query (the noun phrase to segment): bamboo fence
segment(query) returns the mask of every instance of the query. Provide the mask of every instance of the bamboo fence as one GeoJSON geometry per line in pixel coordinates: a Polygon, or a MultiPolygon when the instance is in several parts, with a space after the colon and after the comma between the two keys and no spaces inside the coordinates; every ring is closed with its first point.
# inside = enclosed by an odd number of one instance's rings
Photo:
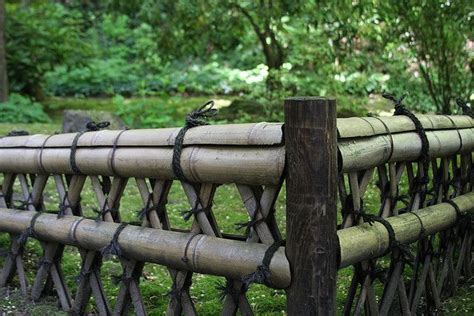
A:
{"type": "Polygon", "coordinates": [[[193,272],[222,276],[227,282],[221,315],[253,315],[247,294],[252,281],[288,291],[288,314],[334,314],[335,274],[322,259],[341,269],[352,266],[353,278],[345,301],[344,314],[388,315],[397,312],[404,315],[414,314],[423,310],[432,313],[439,311],[443,299],[454,294],[457,286],[472,275],[472,230],[469,217],[474,211],[473,175],[474,121],[470,116],[417,115],[422,133],[409,116],[350,118],[337,120],[337,130],[331,131],[336,122],[333,104],[323,99],[294,99],[286,102],[286,123],[268,123],[201,126],[188,129],[184,138],[179,163],[187,180],[178,180],[172,163],[180,128],[116,131],[107,130],[89,131],[82,134],[34,135],[0,138],[0,172],[4,173],[0,194],[0,231],[11,235],[11,247],[0,274],[0,287],[17,283],[24,294],[38,300],[54,288],[62,309],[72,314],[83,315],[91,308],[90,299],[94,298],[93,309],[104,315],[124,315],[133,308],[137,315],[148,314],[139,289],[144,264],[159,264],[167,267],[173,284],[167,311],[168,315],[196,315],[191,289],[193,272]],[[244,236],[221,233],[212,209],[217,186],[222,184],[235,185],[251,220],[244,236]],[[173,182],[180,182],[192,210],[189,230],[178,230],[171,226],[166,207],[168,195],[173,182]],[[106,297],[99,270],[109,250],[117,256],[124,271],[115,305],[106,297]],[[134,179],[142,200],[143,216],[140,225],[122,225],[120,203],[129,179],[134,179]],[[79,248],[81,260],[81,275],[76,293],[71,293],[64,280],[61,263],[65,245],[79,248]],[[28,285],[23,258],[27,237],[39,239],[44,253],[32,284],[28,285]],[[287,247],[280,243],[282,236],[275,217],[275,205],[285,179],[287,183],[287,247]],[[81,200],[87,178],[90,179],[100,212],[98,221],[84,217],[81,200]],[[45,211],[44,198],[48,181],[54,182],[60,206],[55,215],[45,211]],[[380,203],[377,214],[366,214],[364,196],[371,184],[380,192],[380,203]],[[338,192],[342,217],[336,234],[336,196],[332,190],[338,192]],[[390,264],[381,278],[378,270],[380,257],[387,258],[390,264]],[[311,121],[305,117],[315,109],[324,114],[311,121]],[[329,225],[318,224],[313,218],[324,218],[329,213],[329,225]],[[374,290],[380,283],[383,289],[378,300],[374,290]],[[407,182],[408,190],[402,190],[401,181],[407,182]],[[310,128],[319,123],[325,128],[310,128]],[[424,134],[430,147],[422,142],[424,134]]]}

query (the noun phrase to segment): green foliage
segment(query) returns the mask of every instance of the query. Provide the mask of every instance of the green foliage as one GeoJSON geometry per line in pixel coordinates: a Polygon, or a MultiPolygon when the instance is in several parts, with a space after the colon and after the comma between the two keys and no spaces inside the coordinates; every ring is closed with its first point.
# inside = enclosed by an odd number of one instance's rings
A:
{"type": "Polygon", "coordinates": [[[446,3],[438,1],[417,1],[413,3],[393,1],[381,3],[372,0],[355,2],[339,1],[230,1],[225,3],[213,0],[195,2],[185,1],[133,1],[111,0],[96,3],[73,0],[62,5],[42,2],[29,5],[9,5],[9,33],[11,50],[19,53],[10,55],[10,73],[15,90],[22,90],[31,95],[36,95],[31,87],[36,83],[43,84],[49,94],[57,96],[152,96],[166,94],[202,95],[229,94],[255,99],[273,116],[283,97],[294,95],[334,96],[342,100],[344,108],[354,108],[349,99],[369,98],[385,90],[398,94],[410,93],[410,107],[420,111],[441,110],[440,104],[448,104],[455,95],[468,99],[472,89],[472,49],[469,45],[472,35],[468,27],[473,18],[465,13],[472,11],[465,1],[446,3]]]}
{"type": "Polygon", "coordinates": [[[386,12],[385,19],[390,26],[391,34],[399,35],[400,43],[404,44],[411,54],[412,62],[417,65],[418,70],[412,73],[424,79],[425,85],[422,90],[429,96],[438,111],[448,115],[451,111],[451,105],[454,101],[454,97],[468,98],[474,87],[474,83],[472,74],[474,58],[472,47],[473,5],[471,1],[444,1],[440,0],[424,1],[393,0],[384,3],[382,12],[386,12]]]}
{"type": "Polygon", "coordinates": [[[42,84],[44,75],[56,65],[60,64],[66,66],[76,65],[82,62],[83,57],[87,52],[87,47],[82,40],[80,30],[77,26],[82,16],[73,10],[68,10],[59,4],[45,3],[41,2],[27,6],[14,4],[7,6],[6,46],[9,81],[11,86],[11,90],[24,92],[39,99],[43,98],[42,84]]]}
{"type": "Polygon", "coordinates": [[[22,96],[18,94],[10,94],[8,102],[0,103],[0,123],[46,123],[51,121],[47,114],[43,110],[42,105],[31,100],[30,98],[22,96]]]}

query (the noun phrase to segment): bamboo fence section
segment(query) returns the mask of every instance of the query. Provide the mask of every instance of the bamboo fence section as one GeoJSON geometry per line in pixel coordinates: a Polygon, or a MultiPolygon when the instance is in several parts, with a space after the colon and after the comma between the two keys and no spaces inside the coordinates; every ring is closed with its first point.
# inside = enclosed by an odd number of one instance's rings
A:
{"type": "Polygon", "coordinates": [[[86,315],[91,309],[102,315],[125,315],[133,309],[136,315],[148,315],[140,289],[145,264],[165,265],[172,281],[166,315],[197,315],[191,287],[194,272],[223,277],[226,283],[221,315],[254,315],[248,297],[250,285],[255,282],[286,290],[288,315],[330,315],[336,312],[336,267],[352,269],[353,273],[342,313],[373,315],[439,313],[444,298],[455,295],[457,287],[472,276],[473,257],[472,216],[474,212],[473,173],[474,121],[470,116],[416,115],[418,121],[406,116],[335,119],[335,101],[318,98],[291,98],[285,104],[285,123],[240,124],[192,127],[186,132],[179,162],[187,181],[177,179],[173,165],[175,146],[180,137],[181,128],[113,131],[90,131],[80,134],[35,135],[0,138],[0,231],[11,235],[11,246],[0,273],[0,288],[14,283],[35,301],[48,293],[55,293],[61,308],[71,314],[86,315]],[[222,184],[234,184],[250,221],[242,235],[227,234],[220,229],[213,208],[217,187],[222,184]],[[181,186],[192,211],[182,213],[191,220],[188,229],[175,229],[169,219],[168,198],[173,183],[181,186]],[[123,271],[115,305],[111,304],[102,283],[101,265],[109,252],[116,255],[123,271]],[[66,245],[76,247],[80,253],[81,270],[76,292],[69,291],[60,262],[66,245]],[[135,186],[142,201],[140,223],[124,226],[122,201],[128,186],[135,186]],[[28,237],[39,239],[43,254],[33,280],[28,280],[23,258],[28,237]],[[85,218],[81,197],[85,189],[89,179],[99,213],[96,220],[85,218]],[[284,183],[286,187],[286,247],[276,218],[276,205],[284,183]],[[51,181],[54,185],[60,208],[54,212],[46,212],[45,197],[54,195],[46,189],[51,181]],[[376,188],[381,200],[374,211],[365,197],[370,185],[376,188]],[[343,220],[336,224],[337,207],[343,220]]]}

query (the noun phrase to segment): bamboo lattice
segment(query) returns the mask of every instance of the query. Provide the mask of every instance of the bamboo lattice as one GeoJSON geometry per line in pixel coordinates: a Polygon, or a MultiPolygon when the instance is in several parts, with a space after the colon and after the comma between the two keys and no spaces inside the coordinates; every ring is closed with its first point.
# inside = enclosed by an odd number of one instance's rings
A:
{"type": "MultiPolygon", "coordinates": [[[[43,252],[32,284],[28,284],[23,257],[27,241],[22,231],[29,226],[31,216],[3,230],[11,233],[11,246],[0,275],[0,288],[17,279],[21,292],[35,300],[52,293],[57,296],[62,309],[80,315],[86,313],[93,297],[95,311],[102,315],[124,315],[132,308],[138,316],[148,314],[139,287],[146,259],[127,255],[127,248],[101,252],[92,241],[78,241],[79,227],[86,224],[81,197],[89,180],[97,203],[97,220],[117,224],[109,228],[115,232],[121,222],[121,201],[127,185],[136,187],[142,200],[140,222],[128,225],[176,233],[185,243],[185,247],[170,244],[170,253],[162,256],[179,257],[182,263],[167,266],[172,285],[169,294],[168,315],[193,315],[197,314],[191,288],[193,273],[197,271],[213,271],[211,267],[199,266],[190,252],[208,236],[243,244],[263,244],[265,249],[283,238],[275,216],[275,204],[284,184],[284,148],[281,124],[240,126],[198,127],[190,131],[186,138],[182,161],[183,169],[193,182],[175,180],[169,166],[176,129],[149,131],[146,138],[138,131],[101,131],[84,133],[80,138],[76,155],[77,165],[83,173],[73,175],[69,160],[73,135],[21,136],[0,139],[0,171],[4,172],[0,195],[0,211],[7,219],[28,212],[46,212],[45,196],[57,196],[59,207],[56,219],[38,216],[38,234],[47,235],[40,227],[44,223],[72,223],[66,235],[72,238],[70,244],[80,244],[81,269],[76,292],[72,294],[67,285],[61,264],[65,246],[55,229],[50,232],[50,238],[39,238],[43,252]],[[238,236],[222,233],[212,209],[217,187],[223,183],[235,185],[250,220],[245,234],[238,236]],[[181,186],[192,211],[184,215],[190,218],[187,230],[176,230],[171,224],[167,207],[169,193],[173,182],[181,186]],[[101,268],[108,252],[117,255],[123,271],[115,305],[111,306],[102,282],[104,277],[101,268]],[[56,191],[54,195],[46,190],[48,183],[53,183],[56,191]],[[231,170],[226,169],[233,160],[240,165],[231,170]],[[227,157],[228,161],[219,162],[219,157],[227,157]],[[235,139],[225,134],[234,131],[235,139]],[[78,220],[67,222],[72,215],[78,220]],[[248,136],[244,142],[241,135],[258,135],[248,136]],[[88,243],[95,246],[84,247],[88,243]]],[[[355,118],[338,121],[340,159],[339,196],[342,219],[339,224],[341,249],[341,266],[353,265],[353,277],[345,301],[344,314],[388,315],[394,313],[411,315],[423,309],[431,313],[440,310],[442,300],[455,294],[458,284],[472,277],[473,254],[471,219],[460,215],[449,228],[429,234],[424,233],[424,219],[417,216],[417,210],[467,196],[472,202],[474,130],[472,118],[465,116],[420,116],[430,144],[428,171],[418,159],[422,150],[420,140],[411,121],[405,117],[385,118],[355,118]],[[368,213],[369,205],[365,197],[369,187],[376,187],[379,198],[376,215],[384,219],[411,212],[420,223],[402,229],[419,230],[418,240],[410,245],[390,248],[385,254],[375,257],[364,257],[356,262],[346,259],[356,255],[343,247],[347,241],[341,232],[358,225],[370,229],[368,213]],[[383,289],[379,299],[376,294],[377,286],[383,289]],[[427,175],[430,182],[419,181],[427,175]]],[[[216,274],[224,277],[227,286],[221,310],[222,315],[253,315],[247,295],[246,275],[257,268],[263,258],[261,251],[249,266],[235,262],[222,262],[222,269],[235,270],[216,274]]],[[[288,265],[281,249],[272,262],[271,271],[278,287],[287,287],[291,278],[288,265]]],[[[125,226],[123,234],[131,235],[133,229],[125,226]]],[[[473,204],[459,213],[472,212],[473,204]]],[[[444,208],[452,213],[454,206],[447,204],[444,208]]],[[[388,240],[379,240],[385,248],[388,240]]],[[[230,259],[236,253],[226,253],[230,259]]],[[[33,231],[29,237],[37,237],[33,231]]]]}

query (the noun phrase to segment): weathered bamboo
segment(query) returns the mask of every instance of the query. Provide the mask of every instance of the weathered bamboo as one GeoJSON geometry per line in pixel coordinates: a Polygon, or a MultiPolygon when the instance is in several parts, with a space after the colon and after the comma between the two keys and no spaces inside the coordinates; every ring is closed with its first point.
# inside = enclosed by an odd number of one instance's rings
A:
{"type": "MultiPolygon", "coordinates": [[[[133,226],[128,226],[120,235],[119,242],[125,256],[136,260],[157,263],[179,269],[185,269],[197,272],[222,276],[238,279],[255,271],[256,267],[260,264],[268,246],[255,243],[247,243],[202,235],[193,236],[191,234],[133,226]],[[185,254],[192,259],[187,264],[181,259],[185,254]]],[[[93,250],[99,250],[110,242],[119,224],[95,221],[73,216],[67,216],[61,219],[52,214],[43,214],[38,219],[34,227],[36,234],[45,241],[53,241],[93,250]]],[[[376,222],[371,225],[367,223],[338,231],[341,254],[340,268],[347,267],[361,261],[380,256],[386,252],[389,246],[389,238],[387,230],[381,223],[376,222]]],[[[422,228],[420,218],[425,231],[425,236],[448,229],[457,222],[457,214],[453,206],[446,202],[415,211],[418,217],[410,213],[387,218],[395,233],[396,238],[399,242],[407,244],[419,239],[422,228]]],[[[35,212],[0,208],[0,232],[19,234],[26,230],[35,212]]],[[[283,247],[277,251],[271,262],[272,282],[276,287],[285,288],[290,284],[290,271],[283,247]]],[[[453,199],[463,215],[474,211],[474,193],[471,192],[453,199]]]]}
{"type": "MultiPolygon", "coordinates": [[[[284,168],[285,160],[284,147],[270,147],[260,148],[229,146],[216,146],[196,147],[184,147],[182,152],[181,163],[184,173],[189,180],[194,182],[255,184],[266,185],[279,183],[284,168]]],[[[157,178],[166,180],[175,178],[171,164],[174,150],[170,147],[164,148],[118,148],[115,152],[112,168],[112,148],[81,148],[76,151],[76,162],[81,172],[88,175],[114,175],[114,168],[118,176],[127,177],[157,178]]],[[[0,171],[6,172],[40,173],[44,172],[58,174],[64,173],[68,175],[72,173],[69,148],[50,148],[42,150],[38,148],[30,149],[13,148],[0,150],[0,171]]]]}
{"type": "MultiPolygon", "coordinates": [[[[420,156],[422,144],[418,134],[413,132],[389,135],[383,135],[339,141],[338,148],[340,152],[339,160],[339,165],[343,172],[349,172],[363,170],[378,166],[384,163],[400,161],[414,161],[420,156]]],[[[430,157],[434,158],[447,157],[459,153],[469,153],[473,151],[474,147],[474,129],[470,128],[469,129],[432,131],[426,132],[430,147],[429,152],[430,157]]]]}
{"type": "MultiPolygon", "coordinates": [[[[281,145],[283,142],[282,123],[263,123],[245,124],[212,125],[198,126],[187,131],[183,144],[185,145],[205,145],[240,146],[266,146],[281,145]]],[[[162,129],[141,129],[121,131],[119,130],[104,130],[93,132],[87,132],[81,135],[77,144],[78,147],[112,147],[116,141],[118,147],[170,147],[174,146],[176,137],[181,128],[164,128],[162,129]]],[[[13,147],[31,147],[35,148],[46,147],[70,147],[77,133],[56,134],[50,137],[47,135],[41,135],[6,137],[0,139],[0,148],[13,147]]]]}
{"type": "MultiPolygon", "coordinates": [[[[189,146],[184,148],[181,160],[185,175],[193,181],[200,182],[258,184],[277,184],[284,170],[285,151],[283,146],[189,146]]],[[[95,175],[113,175],[112,162],[118,175],[125,177],[153,177],[163,179],[174,179],[171,164],[173,147],[143,148],[118,147],[112,160],[113,147],[87,147],[77,149],[76,156],[77,165],[84,174],[95,175]]],[[[411,132],[397,134],[340,140],[338,146],[340,153],[339,167],[345,172],[364,170],[387,162],[417,160],[421,151],[421,142],[417,133],[411,132]]],[[[9,172],[40,173],[44,170],[49,173],[72,173],[70,158],[71,148],[1,148],[0,153],[0,171],[9,172]]],[[[430,144],[430,157],[444,157],[458,153],[471,153],[474,148],[474,129],[430,131],[426,133],[430,144]]]]}
{"type": "MultiPolygon", "coordinates": [[[[341,259],[340,268],[345,267],[367,259],[373,258],[383,255],[389,246],[389,238],[387,230],[382,223],[375,222],[371,225],[367,223],[338,231],[341,253],[341,259]]],[[[420,218],[425,230],[425,236],[433,234],[437,232],[445,230],[455,224],[457,219],[457,215],[456,211],[452,205],[446,203],[442,203],[415,211],[418,217],[410,213],[406,213],[398,216],[393,216],[386,219],[390,224],[393,227],[397,241],[407,244],[415,241],[419,239],[422,228],[420,218]]],[[[474,211],[474,191],[453,199],[453,201],[459,208],[462,213],[466,214],[474,211]]]]}
{"type": "MultiPolygon", "coordinates": [[[[263,122],[261,123],[200,126],[189,130],[186,134],[183,145],[269,146],[283,145],[283,128],[282,123],[269,123],[263,122]]],[[[164,128],[162,129],[147,129],[120,131],[114,130],[106,130],[84,133],[78,141],[78,147],[108,147],[113,146],[118,136],[117,147],[172,147],[180,128],[164,128]]],[[[337,120],[338,134],[340,139],[392,134],[415,131],[414,123],[407,116],[393,116],[391,117],[364,117],[342,118],[337,120]]],[[[76,134],[69,133],[50,136],[42,135],[7,137],[0,138],[0,148],[15,147],[31,147],[35,148],[46,147],[70,147],[76,134]]],[[[428,130],[444,130],[474,128],[474,120],[468,116],[424,115],[417,115],[424,128],[428,130]]]]}
{"type": "MultiPolygon", "coordinates": [[[[122,251],[125,256],[138,261],[151,262],[179,269],[239,279],[256,271],[257,266],[261,264],[268,246],[261,244],[236,241],[202,235],[196,235],[135,226],[128,226],[121,233],[118,240],[122,251]],[[181,259],[185,256],[190,259],[186,262],[181,259]]],[[[101,222],[68,215],[60,219],[55,215],[46,213],[39,216],[34,226],[35,233],[41,240],[58,242],[63,244],[76,246],[86,249],[98,251],[110,243],[119,224],[108,222],[101,222]]],[[[0,231],[18,234],[24,232],[30,225],[31,220],[36,212],[0,208],[0,231]]],[[[290,283],[290,268],[282,247],[274,255],[270,265],[272,283],[278,288],[286,288],[290,283]]]]}
{"type": "MultiPolygon", "coordinates": [[[[188,179],[195,182],[258,184],[277,184],[282,175],[285,158],[282,127],[281,123],[259,123],[257,124],[244,124],[205,126],[193,128],[186,135],[184,142],[185,146],[181,159],[183,170],[188,179]]],[[[87,132],[80,136],[75,156],[77,164],[82,173],[89,175],[117,175],[125,177],[151,177],[163,179],[175,179],[171,166],[173,147],[179,128],[167,129],[87,132]]],[[[410,131],[414,129],[413,123],[405,116],[378,118],[352,118],[339,120],[339,168],[345,172],[364,170],[388,162],[417,160],[421,151],[421,141],[418,134],[410,131]]],[[[0,138],[0,171],[9,172],[71,174],[71,145],[76,134],[60,134],[51,136],[40,135],[9,137],[0,138]]],[[[474,148],[474,135],[473,120],[466,116],[419,116],[427,131],[431,157],[444,157],[458,153],[471,153],[474,148]]]]}
{"type": "MultiPolygon", "coordinates": [[[[346,138],[365,137],[378,135],[391,134],[414,131],[415,127],[411,119],[405,116],[390,116],[386,117],[362,117],[342,118],[337,120],[338,132],[340,138],[346,138]]],[[[471,117],[458,115],[454,116],[440,115],[416,115],[425,130],[438,130],[461,129],[474,127],[474,121],[471,117]]]]}

